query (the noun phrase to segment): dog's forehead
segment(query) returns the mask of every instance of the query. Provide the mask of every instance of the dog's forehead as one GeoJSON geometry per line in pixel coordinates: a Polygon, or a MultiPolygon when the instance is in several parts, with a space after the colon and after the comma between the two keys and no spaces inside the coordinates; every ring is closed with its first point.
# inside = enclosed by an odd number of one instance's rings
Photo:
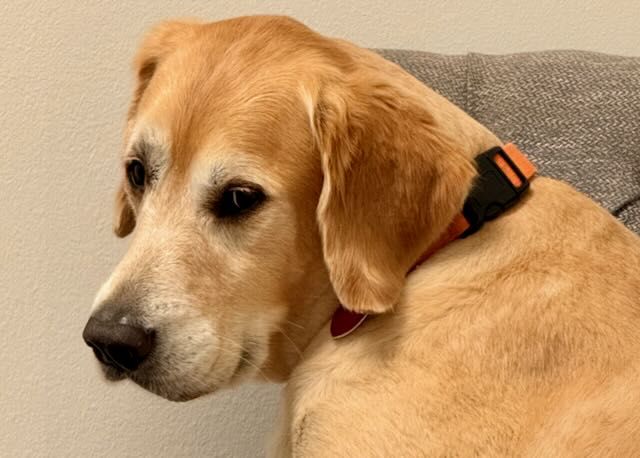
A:
{"type": "Polygon", "coordinates": [[[199,179],[204,179],[204,173],[218,173],[237,174],[241,170],[247,179],[271,168],[276,163],[280,164],[276,172],[287,174],[286,164],[301,160],[298,154],[310,149],[311,138],[307,113],[294,81],[254,76],[231,81],[227,71],[214,72],[205,78],[199,69],[203,63],[198,62],[190,72],[188,62],[179,69],[166,66],[154,77],[136,117],[128,143],[128,150],[142,146],[155,164],[171,164],[172,173],[187,177],[197,170],[199,179]]]}
{"type": "Polygon", "coordinates": [[[277,186],[276,174],[269,173],[271,168],[282,169],[277,163],[278,150],[271,151],[267,141],[259,142],[250,145],[245,141],[238,141],[244,132],[228,132],[228,135],[221,135],[217,132],[195,142],[187,160],[181,156],[181,150],[177,150],[170,131],[163,124],[150,117],[139,121],[134,128],[128,143],[126,157],[140,157],[154,173],[160,177],[168,178],[175,185],[192,185],[198,187],[204,184],[219,185],[236,178],[273,187],[277,186]]]}

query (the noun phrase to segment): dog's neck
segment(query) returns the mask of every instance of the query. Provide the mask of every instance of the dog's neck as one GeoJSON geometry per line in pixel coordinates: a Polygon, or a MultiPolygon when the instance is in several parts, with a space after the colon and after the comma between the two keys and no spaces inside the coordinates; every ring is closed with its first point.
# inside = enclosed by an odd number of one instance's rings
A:
{"type": "MultiPolygon", "coordinates": [[[[275,332],[270,345],[270,355],[262,369],[271,380],[284,381],[303,357],[304,352],[312,341],[332,338],[329,331],[329,324],[339,302],[330,282],[328,272],[324,273],[315,288],[311,289],[315,294],[307,294],[298,306],[281,324],[280,329],[275,332]]],[[[410,84],[423,100],[440,132],[447,135],[448,141],[456,145],[459,151],[471,160],[490,148],[504,145],[497,136],[457,106],[436,92],[411,78],[410,84]]],[[[471,181],[476,177],[471,177],[468,183],[459,183],[462,188],[471,189],[471,181]]],[[[397,77],[402,78],[408,77],[402,72],[397,77]]],[[[440,228],[442,232],[446,229],[446,225],[440,228]]]]}
{"type": "Polygon", "coordinates": [[[283,321],[271,338],[269,352],[269,358],[261,369],[269,380],[278,382],[285,381],[298,363],[303,359],[303,355],[311,341],[323,333],[330,339],[329,331],[325,329],[339,301],[326,273],[323,285],[318,285],[316,294],[308,294],[298,305],[283,321]]]}
{"type": "MultiPolygon", "coordinates": [[[[327,273],[324,285],[318,285],[316,295],[307,295],[306,299],[299,305],[298,312],[286,318],[274,335],[271,342],[270,356],[263,368],[267,377],[274,381],[285,381],[302,358],[305,351],[311,342],[318,339],[332,339],[328,327],[329,323],[339,301],[332,287],[327,273]]],[[[466,114],[460,115],[461,111],[455,106],[447,102],[446,106],[452,108],[448,114],[446,110],[439,111],[439,121],[443,126],[443,131],[450,133],[466,156],[472,159],[492,147],[502,145],[501,141],[490,131],[466,114]]]]}

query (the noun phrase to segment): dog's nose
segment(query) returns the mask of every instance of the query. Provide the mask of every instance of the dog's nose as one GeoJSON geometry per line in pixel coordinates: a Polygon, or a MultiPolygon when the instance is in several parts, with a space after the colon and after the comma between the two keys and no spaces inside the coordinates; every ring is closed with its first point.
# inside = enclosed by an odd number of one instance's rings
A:
{"type": "Polygon", "coordinates": [[[102,321],[92,316],[84,327],[83,339],[93,350],[96,356],[102,363],[113,366],[125,371],[131,371],[137,368],[146,358],[153,348],[155,331],[132,325],[108,321],[102,321]]]}

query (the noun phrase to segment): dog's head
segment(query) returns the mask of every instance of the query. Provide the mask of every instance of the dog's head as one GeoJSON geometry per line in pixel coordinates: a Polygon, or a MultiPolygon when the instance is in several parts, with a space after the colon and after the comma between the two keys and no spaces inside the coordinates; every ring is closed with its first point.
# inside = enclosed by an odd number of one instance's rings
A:
{"type": "Polygon", "coordinates": [[[390,310],[399,299],[407,269],[444,228],[461,205],[474,172],[470,158],[445,134],[440,121],[430,112],[427,101],[412,91],[420,85],[391,63],[352,45],[323,37],[292,20],[278,17],[250,17],[210,24],[175,22],[159,25],[146,38],[136,58],[137,86],[129,114],[122,168],[123,180],[116,199],[115,234],[133,236],[128,253],[98,293],[84,336],[99,358],[109,379],[128,377],[150,390],[173,400],[191,399],[248,376],[286,377],[298,358],[298,352],[328,320],[339,301],[352,310],[378,313],[390,310]]]}

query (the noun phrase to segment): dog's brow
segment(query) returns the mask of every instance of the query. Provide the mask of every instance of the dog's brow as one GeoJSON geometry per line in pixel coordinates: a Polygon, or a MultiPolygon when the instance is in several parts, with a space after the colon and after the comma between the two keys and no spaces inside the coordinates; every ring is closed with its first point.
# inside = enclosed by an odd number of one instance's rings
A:
{"type": "Polygon", "coordinates": [[[145,137],[140,137],[134,142],[132,144],[129,150],[129,156],[136,157],[144,162],[148,162],[151,158],[149,157],[151,152],[153,151],[153,146],[145,137]]]}
{"type": "Polygon", "coordinates": [[[209,178],[209,185],[214,187],[219,185],[224,182],[227,177],[226,169],[220,164],[216,164],[210,171],[209,178]]]}
{"type": "Polygon", "coordinates": [[[127,158],[137,158],[147,165],[151,169],[157,172],[161,169],[166,162],[168,158],[166,147],[156,133],[152,131],[143,131],[132,140],[126,154],[127,158]]]}
{"type": "Polygon", "coordinates": [[[257,185],[265,189],[277,188],[268,177],[262,164],[248,154],[231,149],[225,150],[217,148],[217,151],[200,155],[198,160],[191,170],[191,179],[195,189],[202,195],[216,192],[230,184],[247,185],[257,185]]]}
{"type": "Polygon", "coordinates": [[[218,163],[207,167],[196,167],[192,173],[191,178],[196,194],[200,196],[200,200],[204,202],[205,208],[209,202],[213,201],[224,186],[228,179],[228,171],[223,165],[218,163]]]}

